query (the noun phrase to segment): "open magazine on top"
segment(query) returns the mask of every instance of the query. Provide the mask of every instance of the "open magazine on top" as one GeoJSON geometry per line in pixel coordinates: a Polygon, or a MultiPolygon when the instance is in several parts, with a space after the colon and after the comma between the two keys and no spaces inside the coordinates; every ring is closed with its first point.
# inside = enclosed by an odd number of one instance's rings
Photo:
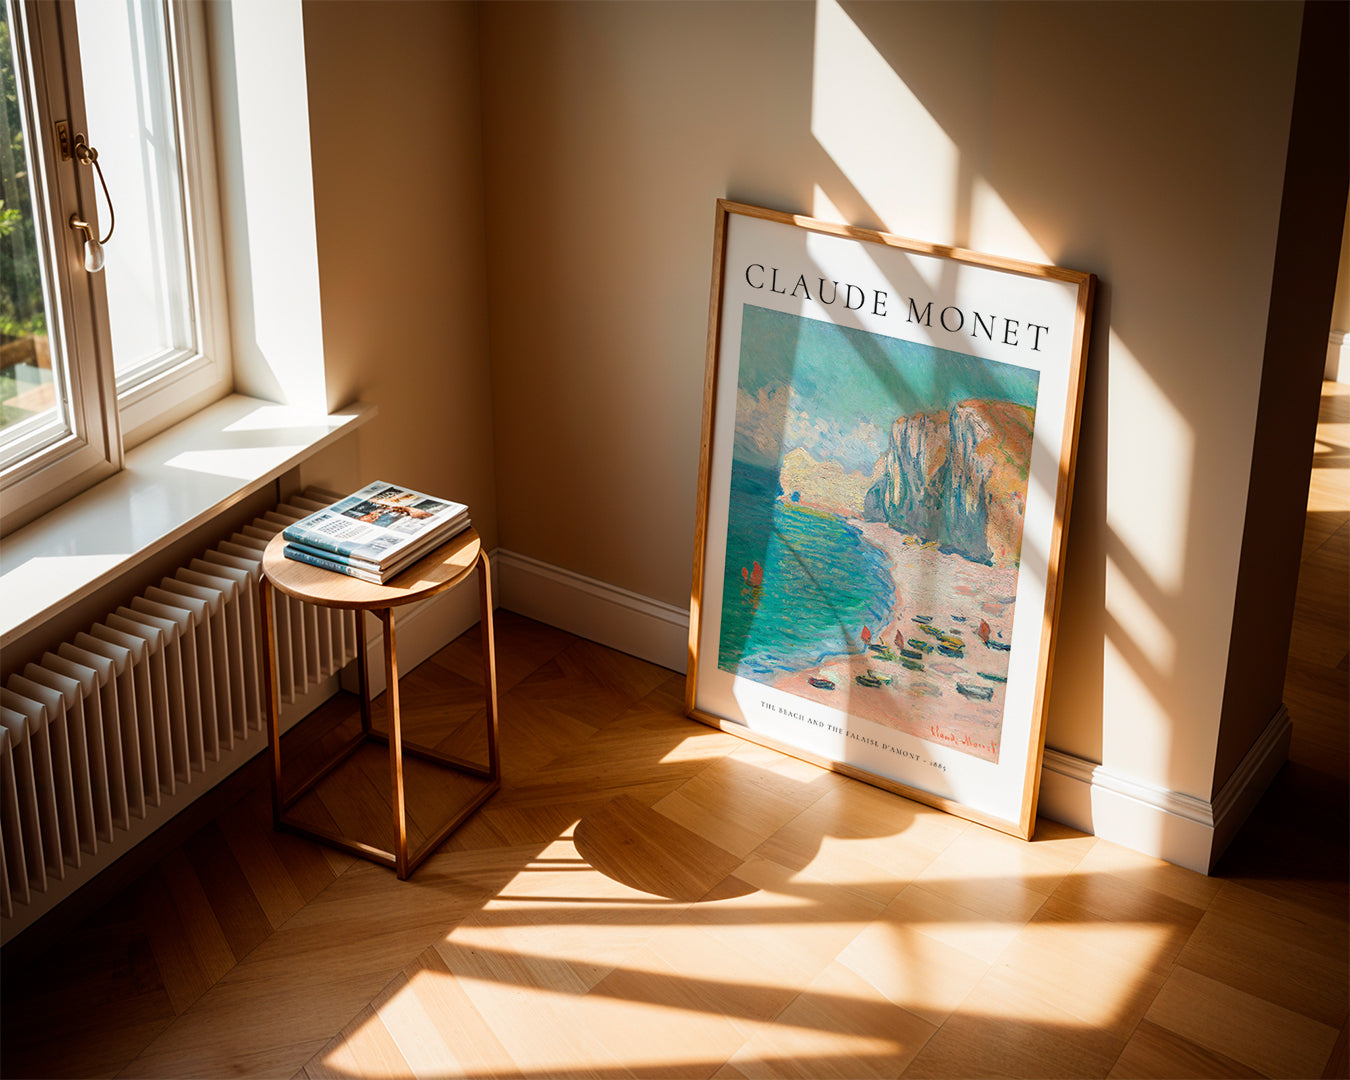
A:
{"type": "Polygon", "coordinates": [[[392,568],[405,565],[470,525],[468,510],[464,504],[431,496],[379,480],[283,529],[283,536],[294,545],[336,563],[355,567],[387,577],[392,568]]]}

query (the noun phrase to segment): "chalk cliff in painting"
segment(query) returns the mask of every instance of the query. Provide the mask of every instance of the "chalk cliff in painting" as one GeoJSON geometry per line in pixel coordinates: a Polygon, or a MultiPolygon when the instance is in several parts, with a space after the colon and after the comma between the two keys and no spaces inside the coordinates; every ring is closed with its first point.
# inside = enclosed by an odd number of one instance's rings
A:
{"type": "Polygon", "coordinates": [[[967,400],[947,410],[919,413],[897,419],[891,427],[889,446],[879,462],[864,499],[863,516],[869,521],[884,521],[898,531],[955,551],[974,562],[1014,566],[1019,562],[1034,417],[1033,409],[1003,401],[967,400]]]}

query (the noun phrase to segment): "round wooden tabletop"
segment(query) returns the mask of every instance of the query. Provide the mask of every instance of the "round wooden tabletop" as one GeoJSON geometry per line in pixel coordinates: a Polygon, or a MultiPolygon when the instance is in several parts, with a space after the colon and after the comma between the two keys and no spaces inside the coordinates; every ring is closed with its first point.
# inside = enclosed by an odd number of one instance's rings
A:
{"type": "Polygon", "coordinates": [[[287,558],[283,553],[287,540],[279,533],[269,542],[263,557],[263,572],[274,587],[289,596],[333,608],[364,610],[386,609],[420,600],[455,587],[476,567],[482,543],[475,529],[469,527],[384,584],[376,584],[287,558]]]}

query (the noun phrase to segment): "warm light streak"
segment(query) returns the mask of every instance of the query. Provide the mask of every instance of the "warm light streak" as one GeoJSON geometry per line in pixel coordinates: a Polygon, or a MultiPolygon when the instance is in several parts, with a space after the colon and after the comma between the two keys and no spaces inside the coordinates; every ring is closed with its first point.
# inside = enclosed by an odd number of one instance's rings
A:
{"type": "Polygon", "coordinates": [[[287,405],[260,405],[252,409],[239,419],[225,426],[221,430],[227,432],[280,431],[299,426],[312,431],[331,431],[345,423],[350,419],[347,415],[339,414],[326,416],[309,411],[303,411],[287,405]]]}
{"type": "Polygon", "coordinates": [[[302,15],[297,0],[251,0],[230,4],[235,71],[248,73],[236,81],[239,136],[239,176],[231,178],[239,206],[234,209],[248,230],[243,255],[249,261],[247,304],[241,305],[252,323],[237,351],[236,363],[246,374],[261,364],[280,398],[291,404],[326,411],[326,400],[309,121],[302,15]]]}
{"type": "Polygon", "coordinates": [[[970,245],[976,249],[990,251],[1038,263],[1049,263],[1053,261],[1011,210],[1003,199],[983,177],[975,176],[971,183],[971,200],[970,245]]]}
{"type": "Polygon", "coordinates": [[[1113,464],[1107,475],[1107,524],[1149,576],[1151,585],[1172,596],[1180,592],[1184,581],[1191,488],[1195,459],[1195,435],[1191,426],[1120,338],[1113,331],[1110,337],[1110,416],[1107,424],[1108,458],[1113,464]]]}
{"type": "Polygon", "coordinates": [[[812,211],[812,216],[821,220],[833,222],[846,222],[846,217],[819,185],[815,185],[813,194],[812,211]]]}
{"type": "MultiPolygon", "coordinates": [[[[862,900],[876,881],[834,875],[828,890],[768,859],[752,858],[736,872],[758,891],[702,904],[668,904],[669,913],[652,910],[651,899],[590,868],[566,839],[539,851],[492,900],[446,934],[431,961],[408,970],[406,980],[375,1003],[375,1014],[323,1058],[335,1073],[357,1076],[370,1046],[392,1040],[414,1075],[458,1069],[476,1075],[507,1069],[541,1074],[582,1069],[696,1069],[716,1060],[746,1065],[817,1058],[827,1045],[830,1057],[876,1062],[912,1053],[924,1026],[961,1013],[1040,1026],[1050,1008],[1059,1024],[1080,1022],[1085,1030],[1109,1027],[1134,1008],[1158,957],[1171,946],[1177,928],[1164,922],[1034,919],[1037,877],[994,858],[975,868],[959,860],[959,883],[938,872],[934,881],[909,885],[929,899],[898,900],[895,922],[877,921],[877,908],[862,900]],[[1014,883],[1035,902],[1021,913],[979,914],[983,903],[1005,903],[1014,883]],[[807,987],[768,1020],[757,1014],[765,998],[781,997],[784,984],[807,987]],[[874,1019],[893,1007],[913,1014],[914,1029],[874,1019]],[[1024,951],[1037,957],[1032,982],[1010,957],[1024,951]],[[1085,993],[1080,969],[1085,961],[1104,975],[1085,993]],[[465,1027],[458,1038],[448,1028],[447,1002],[465,1027]],[[989,978],[1018,992],[976,992],[989,978]],[[954,886],[975,906],[953,903],[944,895],[954,886]],[[861,1017],[853,1031],[836,1023],[837,1017],[861,1017]]],[[[853,851],[855,869],[866,867],[880,838],[821,837],[822,850],[853,851]]],[[[1107,851],[1094,873],[1147,873],[1153,863],[1131,852],[1126,865],[1114,866],[1107,851]]]]}
{"type": "MultiPolygon", "coordinates": [[[[959,153],[954,143],[835,0],[817,0],[813,83],[812,134],[882,221],[887,231],[941,242],[954,235],[957,219],[959,153]],[[923,168],[905,168],[902,162],[923,162],[923,168]],[[904,147],[904,153],[897,156],[896,147],[904,147]]],[[[928,285],[935,288],[942,271],[942,263],[935,261],[919,270],[934,277],[928,285]]]]}
{"type": "Polygon", "coordinates": [[[1145,656],[1156,671],[1171,671],[1177,659],[1176,641],[1172,631],[1156,610],[1139,592],[1132,581],[1129,572],[1108,556],[1106,563],[1106,591],[1111,619],[1126,637],[1131,647],[1145,656]]]}
{"type": "MultiPolygon", "coordinates": [[[[1126,778],[1168,776],[1172,755],[1174,725],[1171,715],[1150,686],[1136,661],[1123,653],[1116,637],[1107,635],[1103,648],[1103,685],[1106,693],[1117,703],[1128,703],[1129,724],[1105,724],[1102,735],[1103,760],[1110,763],[1111,773],[1126,778]]],[[[1202,763],[1194,762],[1195,767],[1202,767],[1202,763]]]]}

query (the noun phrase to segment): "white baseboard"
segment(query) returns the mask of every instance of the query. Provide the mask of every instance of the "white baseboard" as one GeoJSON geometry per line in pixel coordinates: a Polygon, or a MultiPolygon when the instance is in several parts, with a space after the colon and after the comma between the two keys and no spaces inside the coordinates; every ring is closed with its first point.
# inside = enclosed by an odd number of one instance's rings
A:
{"type": "Polygon", "coordinates": [[[689,611],[508,551],[498,551],[502,607],[525,616],[682,673],[687,672],[689,625],[689,611]]]}
{"type": "Polygon", "coordinates": [[[1207,875],[1287,758],[1292,724],[1287,708],[1282,705],[1238,767],[1212,801],[1135,782],[1112,773],[1108,768],[1050,748],[1045,749],[1039,799],[1040,815],[1141,852],[1207,875]]]}
{"type": "MultiPolygon", "coordinates": [[[[1288,712],[1282,705],[1238,768],[1212,801],[1138,783],[1111,772],[1108,768],[1049,748],[1045,751],[1039,801],[1041,815],[1190,869],[1208,873],[1287,757],[1291,726],[1288,712]]],[[[493,562],[501,581],[499,596],[501,607],[683,673],[687,670],[689,612],[516,553],[500,550],[493,562]]]]}

